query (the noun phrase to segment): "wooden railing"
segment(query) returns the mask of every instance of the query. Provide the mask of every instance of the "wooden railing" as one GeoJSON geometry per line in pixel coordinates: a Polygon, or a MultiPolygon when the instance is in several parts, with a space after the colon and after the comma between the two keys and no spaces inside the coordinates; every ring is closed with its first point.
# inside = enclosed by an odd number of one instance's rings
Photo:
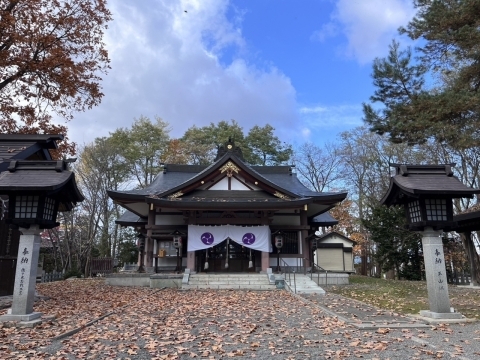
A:
{"type": "Polygon", "coordinates": [[[51,282],[63,280],[63,278],[64,274],[61,272],[54,272],[56,271],[49,273],[44,273],[40,276],[37,276],[37,283],[39,282],[43,283],[47,282],[51,282]]]}
{"type": "Polygon", "coordinates": [[[109,274],[113,272],[113,258],[109,258],[105,257],[106,258],[93,258],[91,259],[90,270],[90,276],[98,274],[109,274]]]}

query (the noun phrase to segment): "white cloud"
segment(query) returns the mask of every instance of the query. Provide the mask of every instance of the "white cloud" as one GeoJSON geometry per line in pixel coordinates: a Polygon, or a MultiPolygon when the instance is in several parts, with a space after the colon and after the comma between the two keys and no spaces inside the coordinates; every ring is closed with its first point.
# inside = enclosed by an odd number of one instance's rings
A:
{"type": "Polygon", "coordinates": [[[343,54],[350,57],[354,57],[360,64],[368,63],[376,57],[383,56],[388,52],[388,45],[392,39],[398,36],[397,30],[400,26],[405,25],[412,19],[415,13],[411,0],[338,0],[336,3],[336,8],[334,12],[331,16],[331,22],[322,25],[322,28],[312,35],[312,39],[322,40],[323,41],[328,37],[332,37],[337,35],[340,31],[334,29],[341,28],[341,32],[346,36],[347,43],[341,46],[343,54]]]}
{"type": "Polygon", "coordinates": [[[321,113],[328,111],[328,110],[326,107],[322,106],[316,106],[312,107],[301,107],[298,111],[302,114],[321,113]]]}
{"type": "Polygon", "coordinates": [[[363,114],[361,105],[344,105],[324,106],[317,105],[310,107],[302,107],[300,110],[302,121],[305,127],[302,129],[302,133],[304,140],[310,140],[313,136],[317,137],[327,133],[331,136],[331,134],[335,134],[362,125],[362,118],[363,114]],[[305,109],[309,110],[310,109],[315,111],[304,111],[305,109]],[[319,108],[319,112],[314,110],[319,108]]]}
{"type": "Polygon", "coordinates": [[[201,126],[222,120],[236,119],[246,131],[253,126],[269,123],[277,128],[286,127],[298,120],[296,108],[295,91],[288,77],[274,67],[260,69],[249,63],[241,27],[242,13],[238,13],[231,23],[226,15],[229,4],[228,0],[166,0],[126,2],[122,0],[110,0],[109,5],[115,19],[109,26],[106,38],[112,69],[102,83],[105,96],[100,106],[79,115],[69,124],[70,138],[80,143],[89,142],[98,136],[104,136],[120,127],[130,127],[134,117],[158,115],[170,123],[173,129],[171,135],[175,137],[182,136],[185,130],[194,125],[201,126]],[[228,57],[222,58],[228,52],[228,57]]]}
{"type": "Polygon", "coordinates": [[[328,22],[330,23],[323,24],[320,30],[314,31],[314,32],[311,36],[310,40],[316,40],[322,42],[329,38],[333,37],[337,35],[338,35],[339,31],[338,25],[333,22],[328,22]]]}

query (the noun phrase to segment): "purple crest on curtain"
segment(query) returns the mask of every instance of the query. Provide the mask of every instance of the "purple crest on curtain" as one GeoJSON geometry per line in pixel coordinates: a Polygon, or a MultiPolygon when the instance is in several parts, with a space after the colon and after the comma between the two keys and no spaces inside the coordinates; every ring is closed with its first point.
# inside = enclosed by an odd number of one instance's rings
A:
{"type": "Polygon", "coordinates": [[[207,232],[201,235],[201,241],[206,245],[211,245],[214,241],[214,237],[211,233],[207,232]]]}
{"type": "Polygon", "coordinates": [[[255,241],[255,235],[252,233],[246,233],[242,238],[242,242],[247,245],[252,245],[255,241]]]}

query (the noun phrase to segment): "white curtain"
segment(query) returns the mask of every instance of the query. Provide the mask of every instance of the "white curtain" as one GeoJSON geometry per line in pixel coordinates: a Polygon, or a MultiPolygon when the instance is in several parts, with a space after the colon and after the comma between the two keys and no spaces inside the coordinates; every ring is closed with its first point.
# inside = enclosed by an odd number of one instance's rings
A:
{"type": "Polygon", "coordinates": [[[269,226],[237,226],[231,225],[211,226],[188,225],[188,242],[187,251],[193,251],[206,249],[217,245],[228,238],[243,246],[256,250],[267,252],[272,252],[271,239],[271,232],[269,226]]]}

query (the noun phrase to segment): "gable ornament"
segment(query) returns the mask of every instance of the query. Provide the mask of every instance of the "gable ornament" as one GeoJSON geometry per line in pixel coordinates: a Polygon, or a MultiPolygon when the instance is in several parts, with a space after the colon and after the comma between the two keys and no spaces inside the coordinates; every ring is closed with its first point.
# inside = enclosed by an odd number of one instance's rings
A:
{"type": "Polygon", "coordinates": [[[182,196],[183,196],[183,193],[180,191],[178,192],[168,196],[168,199],[173,200],[177,199],[182,196]]]}
{"type": "Polygon", "coordinates": [[[273,194],[273,195],[281,199],[285,200],[289,200],[291,199],[287,196],[277,191],[273,194]]]}
{"type": "Polygon", "coordinates": [[[232,177],[234,172],[238,174],[240,171],[240,170],[235,164],[230,161],[228,161],[225,165],[220,168],[220,172],[222,173],[226,172],[227,177],[232,177]]]}

